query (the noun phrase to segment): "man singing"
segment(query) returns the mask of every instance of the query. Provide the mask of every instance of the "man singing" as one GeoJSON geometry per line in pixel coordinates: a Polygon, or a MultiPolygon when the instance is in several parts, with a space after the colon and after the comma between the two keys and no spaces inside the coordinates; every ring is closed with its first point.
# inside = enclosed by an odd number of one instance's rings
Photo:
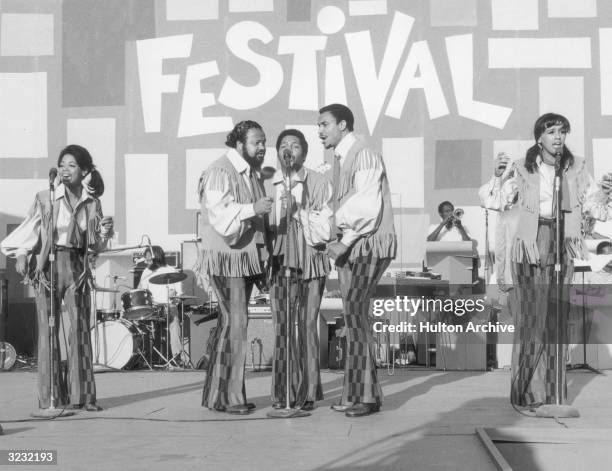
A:
{"type": "Polygon", "coordinates": [[[266,193],[275,197],[271,220],[274,238],[271,297],[272,313],[275,329],[275,346],[273,359],[272,394],[273,408],[283,408],[286,403],[286,380],[287,354],[286,350],[287,324],[286,300],[289,292],[292,309],[292,319],[297,320],[297,338],[293,337],[294,344],[291,355],[291,383],[289,401],[305,410],[313,410],[315,401],[323,399],[319,365],[319,340],[317,332],[318,315],[327,275],[331,269],[324,245],[331,240],[331,210],[328,205],[332,191],[328,180],[324,175],[303,166],[308,150],[308,144],[303,134],[297,129],[287,129],[279,134],[276,145],[280,167],[272,179],[266,180],[266,193]],[[287,207],[291,212],[291,220],[287,231],[287,207]],[[285,271],[287,266],[290,270],[289,290],[285,271]],[[287,188],[287,171],[289,175],[289,192],[287,188]]]}
{"type": "Polygon", "coordinates": [[[210,409],[233,414],[246,414],[256,406],[247,403],[244,379],[244,373],[247,343],[248,302],[254,283],[263,278],[263,268],[268,256],[266,237],[267,215],[272,207],[271,198],[265,198],[258,171],[264,159],[266,138],[261,126],[253,121],[241,121],[228,135],[225,143],[231,150],[210,165],[201,175],[198,189],[202,211],[201,233],[202,237],[201,268],[202,274],[206,275],[219,303],[221,313],[218,328],[213,341],[213,349],[204,386],[202,404],[210,409]]]}
{"type": "Polygon", "coordinates": [[[377,379],[372,331],[368,321],[369,302],[379,280],[396,253],[396,239],[388,180],[382,156],[368,148],[363,139],[353,134],[354,117],[350,109],[342,104],[334,104],[323,107],[319,112],[318,127],[319,136],[325,148],[334,150],[333,182],[334,194],[332,203],[335,217],[335,229],[340,232],[340,238],[328,245],[328,253],[335,262],[338,273],[343,301],[344,318],[347,330],[347,352],[342,399],[340,404],[332,406],[333,410],[344,411],[347,417],[365,416],[379,411],[382,401],[382,391],[377,379]]]}

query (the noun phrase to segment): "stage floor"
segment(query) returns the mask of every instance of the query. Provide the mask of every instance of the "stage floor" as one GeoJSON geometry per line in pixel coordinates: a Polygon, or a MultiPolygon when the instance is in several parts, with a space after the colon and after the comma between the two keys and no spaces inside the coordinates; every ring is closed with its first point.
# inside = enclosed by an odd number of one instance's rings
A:
{"type": "Polygon", "coordinates": [[[28,418],[36,403],[35,397],[36,375],[30,372],[0,372],[0,421],[5,433],[0,438],[0,449],[53,449],[58,451],[59,470],[250,470],[496,470],[494,463],[475,434],[475,427],[528,430],[535,436],[552,436],[584,437],[576,446],[557,440],[547,440],[558,443],[531,443],[527,446],[501,445],[502,451],[521,455],[515,470],[610,469],[612,454],[612,370],[600,375],[572,371],[568,375],[571,399],[582,415],[579,419],[563,419],[564,426],[552,420],[524,417],[513,410],[507,399],[510,376],[506,371],[482,372],[454,372],[398,370],[390,377],[385,370],[379,370],[386,401],[381,413],[358,419],[350,419],[328,407],[339,398],[342,374],[332,371],[323,371],[325,399],[309,417],[296,419],[268,419],[270,373],[248,373],[246,386],[249,399],[257,405],[256,412],[246,417],[235,417],[209,411],[200,406],[204,371],[154,372],[142,371],[96,373],[99,402],[106,410],[98,413],[80,412],[77,416],[50,421],[10,422],[28,418]]]}

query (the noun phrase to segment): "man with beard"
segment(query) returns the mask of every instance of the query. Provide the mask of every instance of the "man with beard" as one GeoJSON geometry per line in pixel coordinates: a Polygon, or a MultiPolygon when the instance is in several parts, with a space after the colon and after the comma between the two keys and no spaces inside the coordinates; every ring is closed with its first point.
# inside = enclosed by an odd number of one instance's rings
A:
{"type": "Polygon", "coordinates": [[[471,241],[466,229],[459,218],[454,215],[455,209],[453,204],[448,201],[443,201],[438,207],[438,212],[442,221],[436,226],[435,224],[431,226],[429,230],[430,233],[426,241],[442,241],[446,242],[467,241],[471,241]]]}
{"type": "Polygon", "coordinates": [[[202,244],[200,271],[207,277],[219,303],[220,313],[218,326],[212,342],[213,347],[203,391],[202,405],[212,410],[234,414],[247,414],[256,406],[247,403],[244,379],[244,373],[247,344],[248,301],[254,284],[263,280],[265,266],[269,253],[266,230],[268,214],[272,207],[272,198],[265,197],[259,173],[266,151],[266,138],[261,126],[253,121],[242,121],[227,135],[226,144],[231,150],[211,164],[201,175],[198,189],[202,212],[201,228],[202,244]]]}

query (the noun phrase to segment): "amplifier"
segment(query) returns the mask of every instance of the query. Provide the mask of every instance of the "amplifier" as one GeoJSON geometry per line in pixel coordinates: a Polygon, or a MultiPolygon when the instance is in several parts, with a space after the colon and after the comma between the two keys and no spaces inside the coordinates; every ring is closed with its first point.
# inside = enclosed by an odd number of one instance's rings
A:
{"type": "MultiPolygon", "coordinates": [[[[247,347],[246,360],[246,368],[256,371],[271,369],[272,361],[275,335],[270,305],[250,305],[248,309],[247,347]]],[[[186,324],[190,324],[185,334],[189,340],[189,350],[192,361],[196,364],[206,355],[206,348],[212,328],[217,327],[217,319],[212,319],[198,325],[194,323],[195,318],[188,323],[186,315],[186,324]]]]}

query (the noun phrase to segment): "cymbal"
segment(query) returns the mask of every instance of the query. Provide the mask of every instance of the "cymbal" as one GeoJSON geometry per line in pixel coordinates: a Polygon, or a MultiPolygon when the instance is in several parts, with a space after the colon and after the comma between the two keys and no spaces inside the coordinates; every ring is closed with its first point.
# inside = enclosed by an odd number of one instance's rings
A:
{"type": "Polygon", "coordinates": [[[169,298],[174,299],[178,299],[182,300],[193,299],[198,299],[198,297],[194,296],[186,295],[182,294],[184,295],[172,296],[169,298]]]}
{"type": "Polygon", "coordinates": [[[94,286],[93,289],[94,289],[98,292],[114,293],[118,293],[121,291],[112,288],[108,288],[101,286],[94,286]]]}
{"type": "Polygon", "coordinates": [[[169,273],[164,273],[157,275],[153,276],[148,279],[149,283],[163,285],[167,284],[171,284],[183,281],[187,278],[187,274],[180,272],[171,272],[169,273]]]}

